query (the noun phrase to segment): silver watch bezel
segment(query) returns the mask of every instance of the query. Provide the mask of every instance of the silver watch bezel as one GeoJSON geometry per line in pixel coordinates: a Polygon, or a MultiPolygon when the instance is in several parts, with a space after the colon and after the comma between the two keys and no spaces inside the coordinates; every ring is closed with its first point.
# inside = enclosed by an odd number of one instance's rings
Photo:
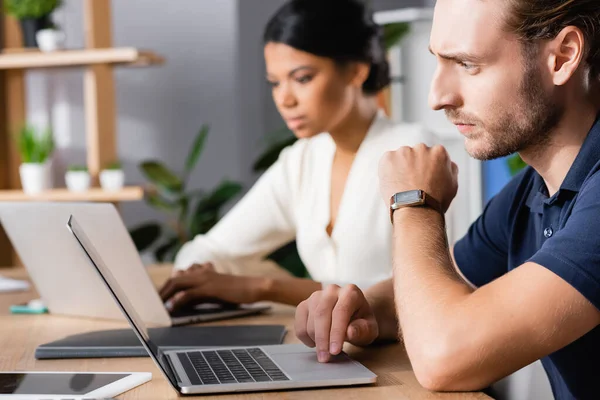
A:
{"type": "Polygon", "coordinates": [[[426,203],[425,198],[425,192],[422,190],[411,190],[409,191],[405,191],[396,193],[392,196],[391,200],[390,209],[395,210],[406,207],[421,206],[426,203]],[[410,193],[411,194],[415,194],[414,200],[400,200],[400,196],[405,196],[410,193]]]}

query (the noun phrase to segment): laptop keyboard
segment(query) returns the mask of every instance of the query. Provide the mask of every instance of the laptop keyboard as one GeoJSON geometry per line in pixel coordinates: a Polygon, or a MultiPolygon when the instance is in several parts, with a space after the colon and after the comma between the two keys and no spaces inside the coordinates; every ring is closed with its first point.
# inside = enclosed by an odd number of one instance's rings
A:
{"type": "Polygon", "coordinates": [[[241,349],[210,351],[196,351],[177,354],[180,361],[190,380],[193,385],[205,385],[262,382],[290,380],[260,348],[251,348],[249,349],[241,349]]]}

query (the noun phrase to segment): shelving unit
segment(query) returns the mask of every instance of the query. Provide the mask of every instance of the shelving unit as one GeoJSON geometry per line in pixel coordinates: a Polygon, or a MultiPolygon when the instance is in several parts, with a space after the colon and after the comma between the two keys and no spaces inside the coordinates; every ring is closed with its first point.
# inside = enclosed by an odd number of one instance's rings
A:
{"type": "Polygon", "coordinates": [[[114,192],[106,191],[99,188],[92,188],[84,192],[71,192],[64,188],[59,188],[33,195],[24,194],[22,190],[4,190],[0,191],[0,202],[5,201],[17,202],[18,201],[47,201],[60,202],[64,201],[81,202],[110,202],[112,203],[130,201],[138,201],[143,199],[144,191],[142,187],[136,186],[130,186],[114,192]]]}
{"type": "MultiPolygon", "coordinates": [[[[105,192],[98,187],[98,177],[101,170],[117,159],[116,138],[116,111],[113,67],[140,67],[162,64],[164,59],[153,52],[129,47],[113,48],[112,41],[111,0],[83,0],[84,4],[85,48],[43,53],[35,49],[23,48],[21,31],[17,20],[0,13],[1,30],[0,55],[0,201],[74,201],[111,202],[138,201],[143,199],[144,193],[141,187],[127,187],[117,192],[105,192]],[[20,159],[11,137],[26,121],[25,98],[25,74],[27,70],[41,68],[84,68],[84,101],[86,125],[87,166],[92,178],[92,187],[89,191],[77,193],[61,188],[52,189],[35,196],[26,195],[22,192],[18,170],[20,159]]],[[[0,226],[0,267],[15,264],[14,252],[0,226]]]]}
{"type": "Polygon", "coordinates": [[[12,51],[0,53],[0,69],[24,69],[41,68],[64,67],[83,67],[100,64],[108,64],[130,66],[146,66],[163,63],[163,59],[152,52],[135,49],[135,48],[124,48],[100,49],[67,50],[50,53],[27,51],[18,52],[12,51]]]}

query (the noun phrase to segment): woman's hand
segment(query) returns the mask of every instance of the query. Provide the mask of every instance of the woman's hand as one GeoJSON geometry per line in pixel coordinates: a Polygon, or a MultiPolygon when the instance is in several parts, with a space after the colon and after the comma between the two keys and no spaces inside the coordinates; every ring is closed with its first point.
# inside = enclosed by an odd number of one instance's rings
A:
{"type": "Polygon", "coordinates": [[[173,311],[186,306],[190,306],[205,302],[217,301],[237,304],[252,303],[260,300],[262,278],[258,277],[249,277],[217,273],[211,263],[193,265],[187,270],[176,271],[160,290],[159,294],[169,310],[173,311]]]}

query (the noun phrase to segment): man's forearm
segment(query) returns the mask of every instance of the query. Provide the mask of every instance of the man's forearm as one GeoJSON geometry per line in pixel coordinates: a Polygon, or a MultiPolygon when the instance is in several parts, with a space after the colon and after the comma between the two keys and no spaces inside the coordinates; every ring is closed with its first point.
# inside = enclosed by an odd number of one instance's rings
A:
{"type": "Polygon", "coordinates": [[[426,208],[407,208],[398,210],[394,214],[394,230],[393,253],[395,302],[400,324],[408,351],[420,358],[420,352],[431,351],[426,347],[436,345],[446,332],[452,332],[452,326],[458,322],[459,304],[473,291],[458,275],[453,266],[447,242],[443,217],[434,210],[426,208]]]}
{"type": "Polygon", "coordinates": [[[379,329],[379,335],[377,340],[398,340],[399,336],[399,328],[395,310],[393,281],[390,279],[374,285],[365,291],[365,296],[371,307],[375,315],[379,329]]]}

